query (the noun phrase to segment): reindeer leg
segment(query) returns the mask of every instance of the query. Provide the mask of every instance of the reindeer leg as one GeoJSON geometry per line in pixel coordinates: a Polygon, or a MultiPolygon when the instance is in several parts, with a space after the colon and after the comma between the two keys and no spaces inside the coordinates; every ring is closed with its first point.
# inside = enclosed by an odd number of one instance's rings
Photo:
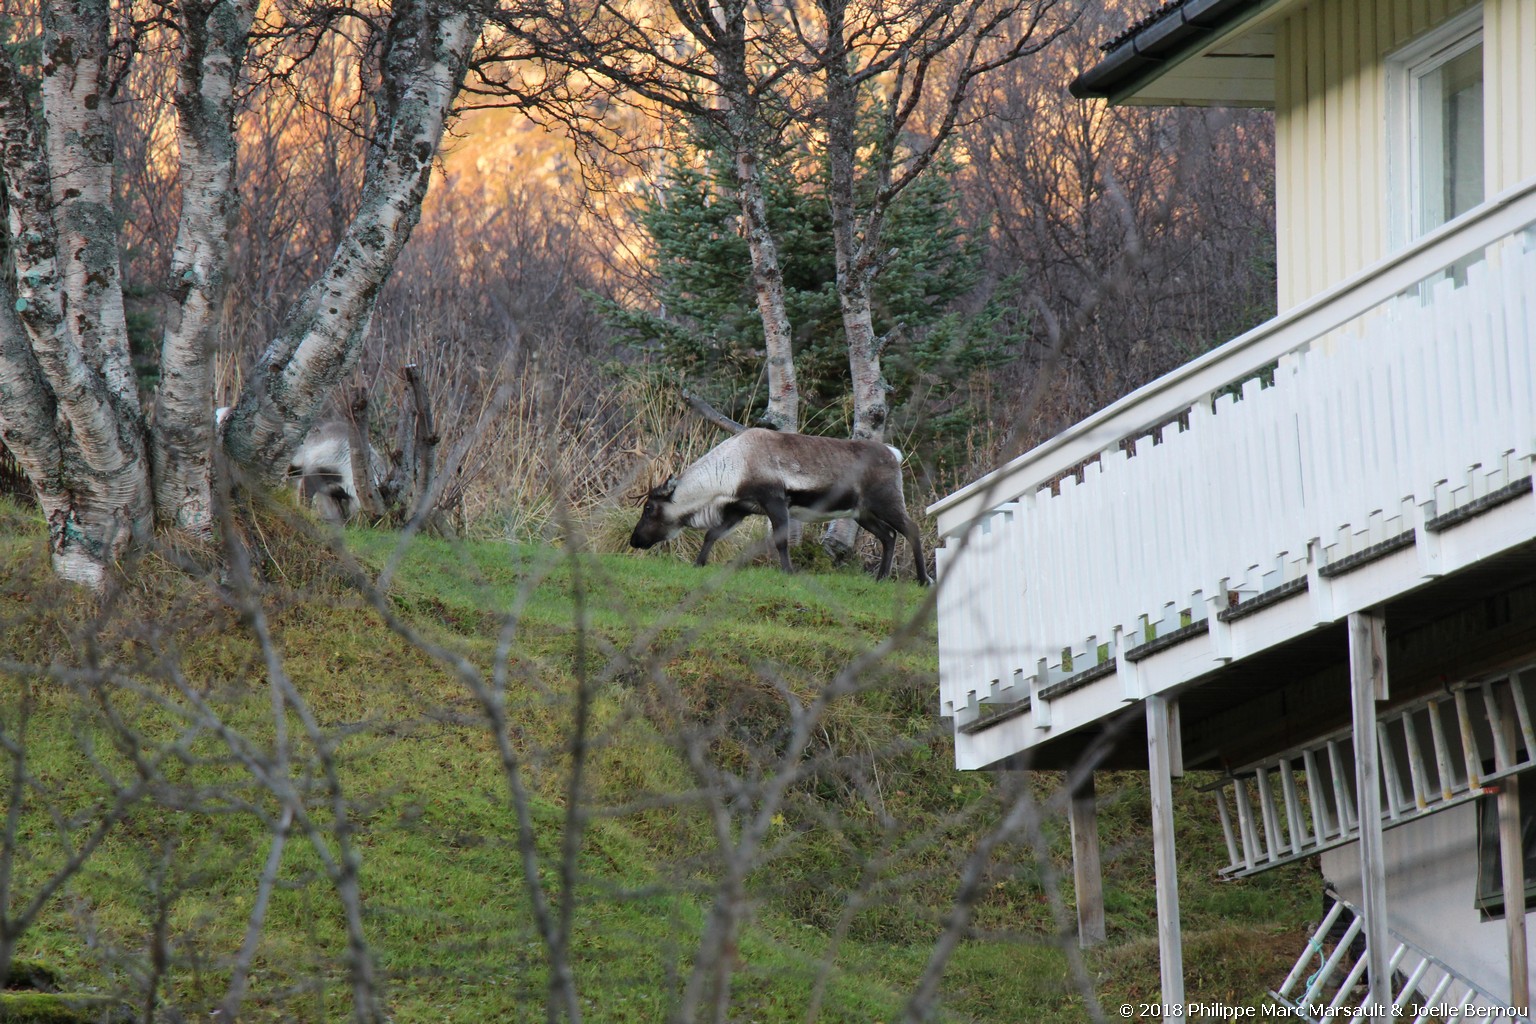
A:
{"type": "Polygon", "coordinates": [[[794,571],[790,561],[788,550],[789,524],[790,516],[787,496],[783,492],[771,496],[762,502],[763,508],[772,526],[772,543],[778,550],[783,571],[790,574],[794,571]]]}
{"type": "Polygon", "coordinates": [[[925,586],[930,582],[926,568],[926,561],[920,533],[915,523],[910,517],[903,514],[900,526],[900,531],[907,540],[913,554],[916,579],[919,584],[925,586]]]}
{"type": "Polygon", "coordinates": [[[694,564],[701,567],[706,565],[710,552],[717,541],[736,527],[744,519],[744,514],[737,512],[733,509],[728,508],[722,514],[722,521],[709,529],[706,533],[703,544],[694,564]]]}
{"type": "Polygon", "coordinates": [[[882,546],[881,564],[876,575],[877,580],[885,579],[890,575],[895,549],[895,532],[882,521],[870,513],[862,513],[857,518],[858,524],[877,539],[882,546]]]}

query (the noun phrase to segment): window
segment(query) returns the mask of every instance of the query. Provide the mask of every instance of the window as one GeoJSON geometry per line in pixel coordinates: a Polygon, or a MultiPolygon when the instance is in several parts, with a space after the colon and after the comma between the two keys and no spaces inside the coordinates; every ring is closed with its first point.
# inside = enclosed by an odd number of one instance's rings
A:
{"type": "Polygon", "coordinates": [[[1396,110],[1392,116],[1396,136],[1394,188],[1398,208],[1396,242],[1402,245],[1480,204],[1484,198],[1484,96],[1481,10],[1475,7],[1395,55],[1389,63],[1390,94],[1396,110]]]}
{"type": "MultiPolygon", "coordinates": [[[[1477,878],[1475,904],[1485,919],[1504,917],[1504,897],[1496,796],[1487,796],[1478,800],[1477,859],[1477,878]]],[[[1521,773],[1520,817],[1526,881],[1525,904],[1527,910],[1536,909],[1536,772],[1521,773]]],[[[1485,770],[1493,771],[1490,763],[1485,770]]]]}

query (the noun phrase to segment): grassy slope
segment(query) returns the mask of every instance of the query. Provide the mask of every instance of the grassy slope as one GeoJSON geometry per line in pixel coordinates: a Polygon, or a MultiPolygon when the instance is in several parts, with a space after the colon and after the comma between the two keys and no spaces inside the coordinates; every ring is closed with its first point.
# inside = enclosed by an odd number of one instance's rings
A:
{"type": "MultiPolygon", "coordinates": [[[[848,573],[781,575],[767,568],[697,570],[668,555],[599,557],[578,563],[591,643],[587,662],[603,680],[592,713],[598,728],[588,800],[612,811],[593,817],[583,849],[581,901],[575,917],[577,977],[590,1021],[664,1020],[708,912],[709,824],[694,805],[634,800],[641,794],[685,794],[693,784],[656,695],[675,690],[694,722],[715,729],[711,756],[745,774],[783,721],[783,702],[769,679],[782,677],[802,696],[891,631],[921,599],[917,589],[848,573]],[[660,622],[641,659],[616,658],[660,622]]],[[[346,729],[339,760],[358,826],[370,936],[388,979],[394,1021],[542,1020],[543,965],[515,845],[515,822],[489,739],[461,685],[383,626],[301,548],[278,539],[267,574],[280,583],[268,605],[289,672],[323,722],[346,729]]],[[[870,1022],[894,1018],[923,966],[967,849],[993,818],[994,779],[955,773],[947,741],[935,730],[932,629],[867,675],[865,688],[829,713],[817,748],[843,766],[800,786],[773,828],[777,857],[751,880],[757,910],[743,941],[732,1019],[768,1022],[803,1020],[823,952],[864,859],[887,850],[881,897],[850,920],[820,1019],[870,1022]]],[[[216,805],[144,807],[120,826],[18,951],[53,963],[76,985],[107,988],[144,967],[147,936],[160,915],[180,959],[165,986],[177,1006],[205,1012],[225,976],[217,959],[236,947],[266,844],[264,828],[238,800],[265,806],[248,788],[216,805]]],[[[576,640],[571,562],[530,548],[423,541],[413,546],[391,594],[400,613],[475,661],[488,664],[504,609],[521,609],[513,650],[523,675],[508,697],[519,748],[529,760],[541,854],[557,853],[565,799],[563,759],[576,640]]],[[[107,659],[129,665],[172,650],[189,678],[214,684],[223,713],[255,737],[270,737],[264,684],[247,630],[173,571],[151,567],[134,599],[98,622],[81,598],[56,594],[46,576],[35,531],[13,512],[0,517],[0,653],[29,663],[75,663],[91,635],[107,659]]],[[[1215,883],[1220,829],[1190,780],[1180,787],[1181,884],[1191,999],[1250,1002],[1282,976],[1319,887],[1300,867],[1240,883],[1215,883]]],[[[943,984],[946,1019],[984,1021],[1087,1020],[1083,996],[1070,984],[1041,870],[1029,848],[1010,846],[989,874],[971,938],[960,947],[943,984]]],[[[276,893],[249,1005],[261,1019],[338,1019],[344,1015],[343,928],[312,849],[293,843],[276,893]]],[[[1087,964],[1108,1005],[1156,996],[1155,916],[1144,779],[1130,774],[1099,785],[1111,943],[1087,964]]],[[[73,695],[46,688],[28,729],[29,756],[59,803],[78,810],[101,794],[84,751],[121,768],[100,725],[73,695]]],[[[56,857],[47,817],[30,809],[20,892],[56,857]]],[[[206,743],[189,779],[239,778],[216,743],[206,743]]],[[[367,563],[382,565],[393,538],[357,532],[348,541],[367,563]]],[[[1070,879],[1064,822],[1051,819],[1049,866],[1070,879]]],[[[167,719],[144,702],[117,698],[149,733],[164,734],[167,719]]],[[[13,722],[14,689],[8,689],[0,713],[13,722]]],[[[1055,780],[1040,776],[1030,783],[1045,797],[1055,780]]]]}

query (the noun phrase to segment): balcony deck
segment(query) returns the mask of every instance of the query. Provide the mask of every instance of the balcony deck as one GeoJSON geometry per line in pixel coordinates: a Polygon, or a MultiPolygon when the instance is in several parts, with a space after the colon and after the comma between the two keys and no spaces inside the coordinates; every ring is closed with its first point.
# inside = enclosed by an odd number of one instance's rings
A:
{"type": "MultiPolygon", "coordinates": [[[[1345,665],[1344,619],[1353,611],[1387,608],[1395,689],[1444,685],[1535,641],[1522,623],[1536,618],[1536,501],[1531,492],[1536,443],[1536,180],[1481,205],[1364,274],[1167,375],[934,505],[943,541],[938,553],[941,712],[955,721],[957,761],[961,768],[1020,763],[1062,768],[1099,743],[1115,765],[1114,723],[1147,695],[1180,696],[1184,749],[1204,749],[1210,764],[1245,763],[1348,721],[1347,684],[1327,684],[1345,665]],[[1503,616],[1473,628],[1460,610],[1499,594],[1503,616]],[[1308,724],[1277,711],[1278,702],[1315,701],[1308,724]],[[1436,654],[1454,633],[1459,653],[1448,663],[1436,654]],[[1223,740],[1233,729],[1247,733],[1242,751],[1223,740]]],[[[1138,757],[1139,730],[1122,759],[1138,757]]]]}

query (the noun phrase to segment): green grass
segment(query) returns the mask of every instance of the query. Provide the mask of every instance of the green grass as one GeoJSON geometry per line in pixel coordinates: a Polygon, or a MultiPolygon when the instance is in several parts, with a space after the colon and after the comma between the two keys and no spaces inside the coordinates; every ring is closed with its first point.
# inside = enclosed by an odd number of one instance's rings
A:
{"type": "MultiPolygon", "coordinates": [[[[786,694],[803,703],[908,620],[924,599],[919,588],[842,571],[785,575],[762,566],[694,568],[675,556],[573,556],[546,548],[417,540],[403,558],[388,598],[393,612],[482,671],[509,645],[508,734],[528,793],[541,883],[558,900],[577,678],[589,680],[590,751],[580,805],[586,810],[573,917],[572,958],[586,1020],[664,1021],[679,999],[708,918],[719,870],[712,822],[681,738],[692,737],[713,782],[774,778],[791,723],[786,694]]],[[[463,681],[392,631],[344,582],[345,573],[274,518],[248,530],[269,585],[263,602],[289,674],[333,746],[360,862],[366,935],[386,985],[386,1009],[393,1021],[543,1021],[547,966],[526,883],[516,815],[491,733],[463,681]]],[[[896,1020],[945,922],[964,860],[1018,784],[1050,802],[1059,780],[1042,772],[1025,781],[957,772],[936,709],[933,627],[922,623],[821,716],[746,888],[751,902],[731,985],[733,1021],[802,1021],[823,979],[822,1022],[896,1020]]],[[[23,739],[38,786],[27,799],[12,904],[26,897],[61,862],[61,823],[78,842],[112,788],[181,726],[166,666],[173,665],[264,758],[274,735],[266,675],[248,623],[204,583],[151,558],[108,611],[50,582],[35,525],[22,513],[0,507],[0,657],[36,666],[114,665],[120,674],[105,687],[70,686],[35,673],[0,676],[0,722],[15,736],[24,679],[34,699],[23,739]],[[144,748],[127,749],[113,721],[131,723],[144,748]]],[[[50,964],[73,989],[141,993],[159,929],[170,958],[158,985],[164,1003],[189,1017],[207,1014],[222,994],[267,851],[275,804],[217,736],[202,735],[152,798],[137,804],[22,938],[17,953],[50,964]]],[[[1087,997],[1073,984],[1048,890],[1071,871],[1065,824],[1058,813],[1044,825],[1044,863],[1025,840],[999,847],[942,985],[941,1019],[959,1021],[1088,1020],[1087,997]]],[[[1179,786],[1181,885],[1191,998],[1252,1000],[1282,977],[1319,889],[1305,868],[1291,867],[1242,882],[1215,883],[1221,840],[1211,810],[1189,781],[1179,786]]],[[[286,849],[245,1006],[249,1020],[347,1020],[346,925],[315,844],[297,834],[286,849]]],[[[1112,942],[1087,958],[1086,973],[1107,1005],[1156,992],[1155,909],[1144,776],[1102,777],[1100,820],[1112,942]]],[[[320,762],[292,712],[286,719],[312,819],[324,830],[336,821],[320,762]]],[[[395,549],[394,535],[351,531],[347,548],[376,573],[395,549]]]]}

